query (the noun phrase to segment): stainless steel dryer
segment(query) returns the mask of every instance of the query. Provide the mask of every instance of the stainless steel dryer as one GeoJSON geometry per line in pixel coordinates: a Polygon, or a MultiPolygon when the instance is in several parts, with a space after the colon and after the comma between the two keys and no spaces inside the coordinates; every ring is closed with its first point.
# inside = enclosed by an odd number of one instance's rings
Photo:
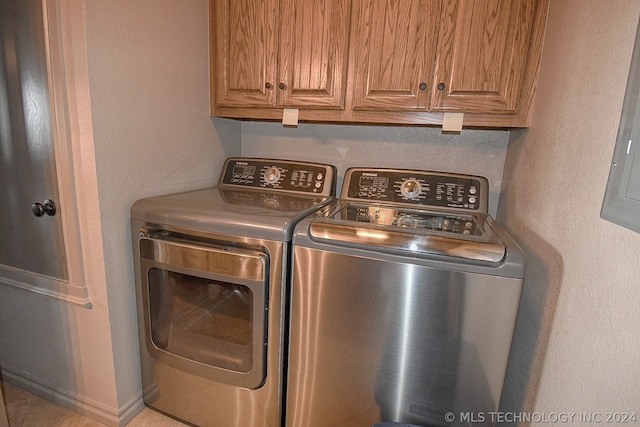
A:
{"type": "Polygon", "coordinates": [[[490,413],[498,409],[524,277],[524,260],[522,251],[488,213],[488,181],[483,177],[409,170],[352,168],[346,172],[340,199],[298,223],[294,233],[294,242],[286,427],[370,426],[380,422],[400,422],[420,426],[491,425],[490,413]]]}
{"type": "Polygon", "coordinates": [[[217,187],[140,200],[133,205],[131,212],[144,402],[152,408],[195,425],[220,427],[277,426],[281,424],[282,412],[284,337],[284,297],[288,283],[290,248],[293,228],[297,221],[333,200],[335,171],[334,166],[279,160],[240,158],[226,159],[217,187]]]}

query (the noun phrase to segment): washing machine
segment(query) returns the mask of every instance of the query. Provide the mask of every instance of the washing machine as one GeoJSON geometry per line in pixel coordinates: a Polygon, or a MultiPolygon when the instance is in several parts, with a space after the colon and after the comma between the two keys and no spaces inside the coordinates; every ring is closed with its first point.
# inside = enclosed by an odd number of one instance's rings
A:
{"type": "Polygon", "coordinates": [[[339,199],[297,223],[294,234],[286,427],[308,427],[393,425],[430,426],[493,425],[490,413],[498,410],[523,283],[525,260],[520,248],[488,213],[489,184],[484,177],[416,170],[353,168],[347,170],[339,199]]]}
{"type": "Polygon", "coordinates": [[[140,353],[144,402],[149,407],[193,425],[219,427],[278,426],[282,423],[284,336],[286,320],[284,302],[289,282],[291,240],[294,226],[302,218],[332,201],[335,190],[335,168],[330,165],[282,160],[250,158],[229,158],[224,163],[217,187],[143,199],[136,202],[131,209],[131,221],[140,343],[140,353]]]}

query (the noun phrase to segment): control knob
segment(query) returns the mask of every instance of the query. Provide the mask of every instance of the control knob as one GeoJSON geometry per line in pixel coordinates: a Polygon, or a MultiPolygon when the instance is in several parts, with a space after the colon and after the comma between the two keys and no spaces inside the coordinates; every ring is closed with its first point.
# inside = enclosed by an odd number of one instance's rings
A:
{"type": "Polygon", "coordinates": [[[417,180],[412,178],[404,181],[401,185],[400,189],[402,196],[403,196],[409,199],[416,199],[421,194],[422,188],[421,184],[417,180]]]}
{"type": "Polygon", "coordinates": [[[265,171],[264,176],[264,178],[267,184],[274,184],[278,182],[281,176],[281,173],[278,167],[270,167],[265,171]]]}

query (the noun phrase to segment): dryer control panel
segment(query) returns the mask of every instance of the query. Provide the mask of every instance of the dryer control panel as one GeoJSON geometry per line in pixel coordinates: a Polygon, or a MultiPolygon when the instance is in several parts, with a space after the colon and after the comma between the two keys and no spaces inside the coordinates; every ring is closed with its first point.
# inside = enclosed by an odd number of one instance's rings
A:
{"type": "Polygon", "coordinates": [[[328,196],[334,195],[335,185],[335,166],[306,162],[269,159],[245,158],[230,158],[225,161],[219,183],[221,185],[229,185],[247,188],[261,188],[271,190],[278,190],[308,194],[328,196]]]}
{"type": "Polygon", "coordinates": [[[343,199],[398,203],[425,206],[460,209],[468,211],[483,212],[488,212],[488,180],[483,177],[449,173],[394,169],[377,169],[351,168],[346,171],[341,197],[343,199]]]}

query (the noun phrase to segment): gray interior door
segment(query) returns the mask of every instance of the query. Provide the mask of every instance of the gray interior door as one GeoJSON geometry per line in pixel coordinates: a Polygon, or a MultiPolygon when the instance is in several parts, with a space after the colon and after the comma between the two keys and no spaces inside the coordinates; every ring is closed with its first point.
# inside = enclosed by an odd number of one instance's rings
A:
{"type": "Polygon", "coordinates": [[[64,280],[68,279],[67,266],[59,210],[54,216],[52,210],[37,217],[32,211],[33,204],[37,208],[49,199],[55,203],[59,200],[52,137],[52,129],[45,49],[42,2],[38,0],[0,0],[0,264],[64,280]]]}

